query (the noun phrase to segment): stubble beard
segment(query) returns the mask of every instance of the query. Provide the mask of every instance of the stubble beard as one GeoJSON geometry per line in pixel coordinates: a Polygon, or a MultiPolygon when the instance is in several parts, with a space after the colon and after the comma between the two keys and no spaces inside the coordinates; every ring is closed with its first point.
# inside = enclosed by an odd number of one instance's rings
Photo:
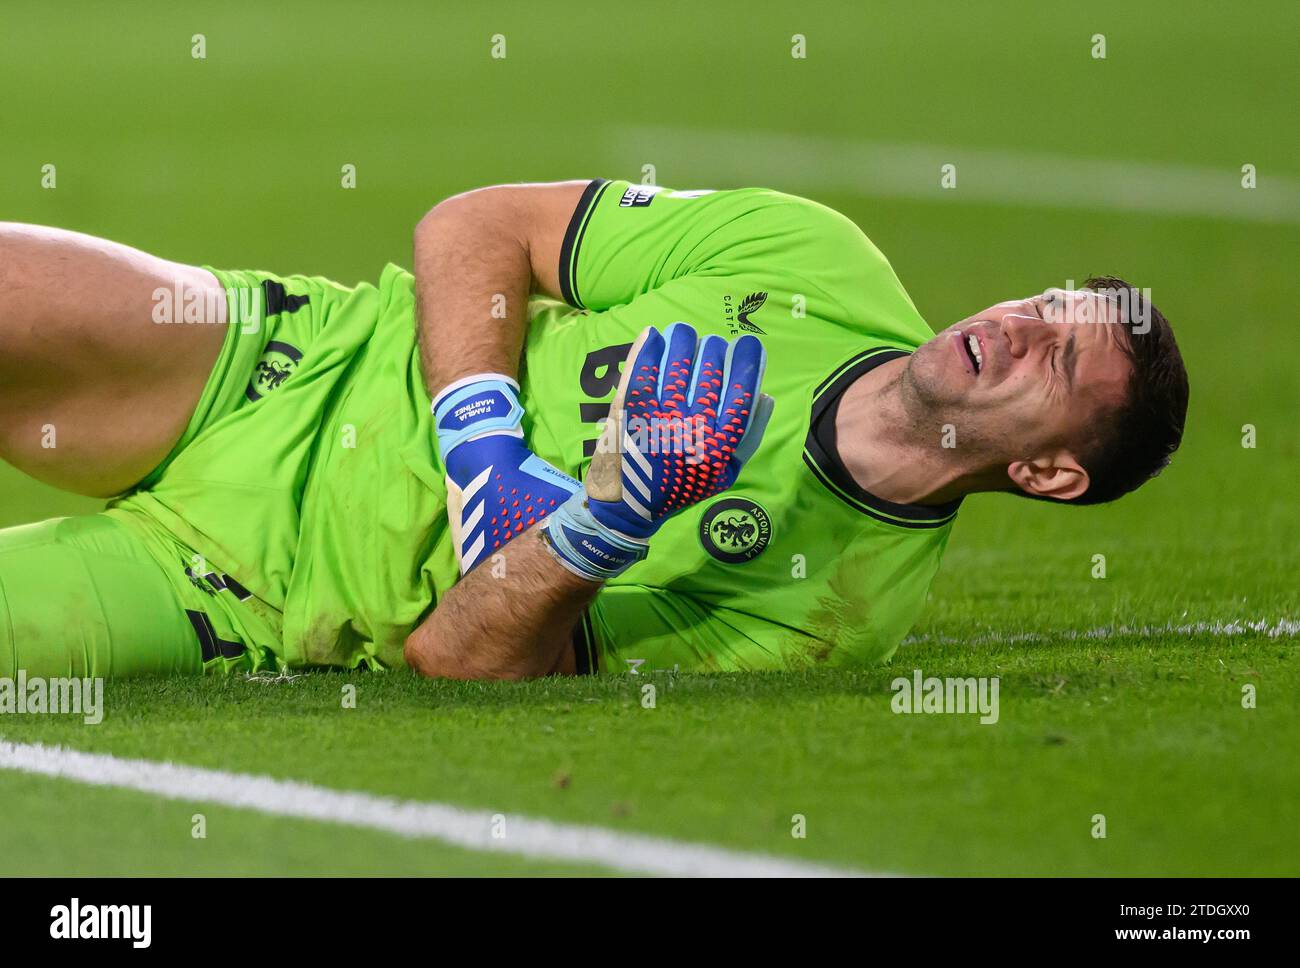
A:
{"type": "Polygon", "coordinates": [[[943,456],[969,470],[998,461],[1008,444],[1006,435],[991,433],[982,425],[979,413],[968,406],[942,396],[932,382],[916,379],[910,361],[899,376],[898,396],[906,424],[913,439],[920,442],[932,441],[943,456]],[[950,440],[953,446],[945,448],[943,443],[950,440]]]}

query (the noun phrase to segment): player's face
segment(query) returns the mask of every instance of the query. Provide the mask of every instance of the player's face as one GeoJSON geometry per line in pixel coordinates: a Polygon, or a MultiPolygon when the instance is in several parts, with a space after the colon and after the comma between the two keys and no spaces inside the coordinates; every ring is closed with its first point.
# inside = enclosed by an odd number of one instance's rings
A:
{"type": "Polygon", "coordinates": [[[909,380],[921,400],[952,418],[960,442],[964,423],[971,437],[1005,453],[1007,460],[1030,459],[1081,439],[1083,431],[1102,409],[1122,403],[1131,366],[1124,349],[1125,334],[1120,331],[1120,312],[1113,299],[1087,290],[1050,289],[1039,295],[1000,303],[951,326],[918,349],[909,362],[909,380]]]}

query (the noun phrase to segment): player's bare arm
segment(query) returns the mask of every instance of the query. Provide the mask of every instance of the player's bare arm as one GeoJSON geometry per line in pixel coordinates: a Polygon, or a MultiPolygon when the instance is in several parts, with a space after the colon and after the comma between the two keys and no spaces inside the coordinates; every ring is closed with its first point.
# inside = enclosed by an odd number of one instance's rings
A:
{"type": "MultiPolygon", "coordinates": [[[[431,395],[466,375],[481,373],[516,375],[527,322],[527,297],[534,291],[558,296],[559,253],[565,228],[586,181],[554,184],[497,186],[457,195],[435,206],[419,223],[414,234],[414,260],[421,361],[431,395]]],[[[598,588],[569,574],[535,541],[514,543],[492,569],[480,569],[453,588],[405,643],[405,660],[423,675],[459,678],[517,678],[558,672],[568,633],[598,588]]]]}
{"type": "Polygon", "coordinates": [[[579,577],[566,570],[545,547],[538,526],[503,548],[492,565],[472,571],[444,595],[429,617],[406,639],[405,660],[413,670],[425,676],[461,679],[515,679],[576,672],[570,635],[585,609],[602,585],[579,577]]]}
{"type": "Polygon", "coordinates": [[[438,204],[419,222],[414,234],[414,268],[421,353],[428,389],[432,395],[455,380],[469,374],[492,372],[516,376],[527,323],[527,304],[530,291],[560,297],[558,277],[559,255],[568,222],[587,181],[493,186],[454,196],[438,204]]]}
{"type": "Polygon", "coordinates": [[[600,451],[593,463],[586,490],[531,453],[523,440],[514,377],[527,323],[525,305],[529,291],[558,294],[561,241],[570,216],[590,182],[536,186],[505,186],[454,197],[431,211],[416,230],[416,288],[422,351],[443,456],[448,466],[449,514],[466,580],[451,590],[405,644],[405,661],[422,674],[471,678],[515,678],[571,669],[573,655],[561,656],[570,632],[600,584],[648,555],[649,540],[665,518],[729,487],[760,440],[773,403],[759,393],[765,354],[755,338],[698,340],[693,328],[676,323],[662,335],[647,329],[630,352],[600,451]],[[490,538],[494,566],[472,570],[483,562],[490,538]],[[524,531],[532,541],[520,551],[524,531]]]}

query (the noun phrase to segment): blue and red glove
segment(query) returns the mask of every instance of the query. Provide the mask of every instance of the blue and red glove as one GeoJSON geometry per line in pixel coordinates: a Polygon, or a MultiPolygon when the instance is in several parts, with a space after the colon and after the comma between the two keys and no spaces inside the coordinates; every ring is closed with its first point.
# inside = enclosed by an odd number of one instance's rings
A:
{"type": "Polygon", "coordinates": [[[766,361],[763,343],[748,333],[732,341],[711,334],[700,340],[692,327],[680,322],[670,325],[661,336],[653,327],[643,332],[625,364],[619,388],[582,492],[574,493],[543,525],[543,537],[562,564],[577,575],[597,582],[613,577],[647,556],[649,540],[668,517],[732,487],[746,461],[757,450],[772,411],[773,399],[760,391],[766,361]]]}
{"type": "Polygon", "coordinates": [[[462,575],[531,526],[550,514],[581,488],[578,482],[532,453],[524,442],[521,422],[524,411],[518,401],[519,384],[508,376],[488,372],[458,380],[441,391],[432,405],[440,451],[446,471],[449,516],[458,560],[462,575]]]}

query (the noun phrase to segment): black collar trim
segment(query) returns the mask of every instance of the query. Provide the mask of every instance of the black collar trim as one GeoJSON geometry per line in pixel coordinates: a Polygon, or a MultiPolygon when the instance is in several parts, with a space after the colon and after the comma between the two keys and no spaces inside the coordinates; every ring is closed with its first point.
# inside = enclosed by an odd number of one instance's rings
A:
{"type": "Polygon", "coordinates": [[[910,355],[906,350],[881,347],[861,353],[842,364],[814,392],[808,433],[803,452],[803,459],[822,485],[855,509],[885,523],[912,529],[931,529],[945,526],[953,520],[961,503],[960,499],[943,505],[931,506],[900,504],[877,497],[858,485],[839,458],[834,439],[834,418],[842,395],[853,382],[881,364],[910,355]]]}

